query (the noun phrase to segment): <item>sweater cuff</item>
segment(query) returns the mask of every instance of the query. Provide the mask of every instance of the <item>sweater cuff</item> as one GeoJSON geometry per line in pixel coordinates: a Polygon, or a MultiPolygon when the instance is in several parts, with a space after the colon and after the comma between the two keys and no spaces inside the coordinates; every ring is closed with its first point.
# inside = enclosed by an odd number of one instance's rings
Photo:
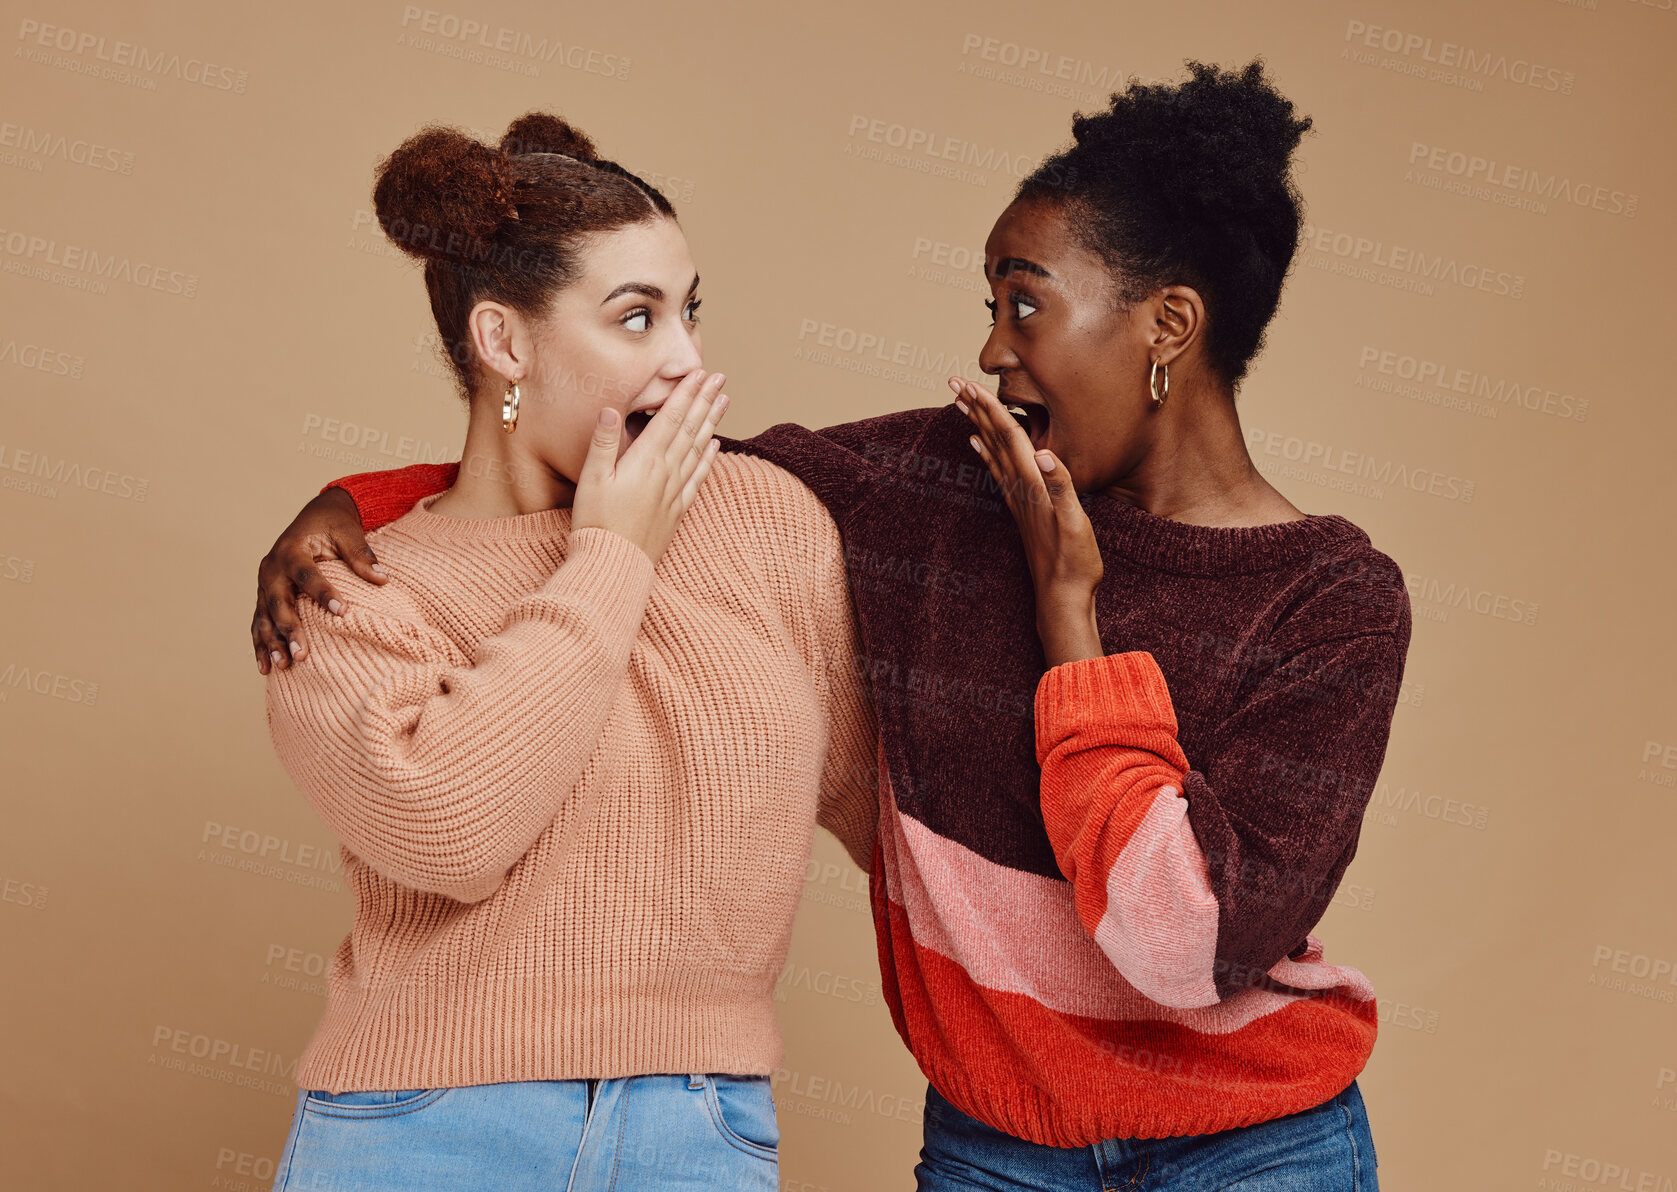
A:
{"type": "Polygon", "coordinates": [[[417,464],[397,469],[356,474],[340,478],[323,487],[322,492],[334,487],[341,488],[349,494],[356,507],[364,532],[370,532],[400,518],[422,499],[450,488],[456,481],[459,468],[457,463],[417,464]]]}
{"type": "Polygon", "coordinates": [[[1035,699],[1037,754],[1040,765],[1058,743],[1073,735],[1088,735],[1094,743],[1145,749],[1186,771],[1188,765],[1176,739],[1177,725],[1174,708],[1164,676],[1150,652],[1136,651],[1074,661],[1050,668],[1038,683],[1035,699]]]}

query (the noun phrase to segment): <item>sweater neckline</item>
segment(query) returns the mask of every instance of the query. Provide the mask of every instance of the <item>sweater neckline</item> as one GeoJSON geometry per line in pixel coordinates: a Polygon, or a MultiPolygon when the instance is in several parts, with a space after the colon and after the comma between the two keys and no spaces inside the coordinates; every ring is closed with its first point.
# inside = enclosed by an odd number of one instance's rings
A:
{"type": "MultiPolygon", "coordinates": [[[[1308,514],[1302,519],[1245,527],[1216,527],[1179,522],[1149,512],[1118,497],[1097,491],[1079,495],[1095,530],[1101,550],[1149,568],[1176,574],[1208,577],[1272,572],[1324,552],[1336,557],[1371,544],[1367,534],[1344,516],[1308,514]]],[[[927,408],[932,415],[922,437],[947,431],[965,440],[969,421],[951,404],[927,408]]]]}
{"type": "Polygon", "coordinates": [[[1084,504],[1104,550],[1111,550],[1132,561],[1174,573],[1195,575],[1246,574],[1278,569],[1320,552],[1337,554],[1369,541],[1367,534],[1343,516],[1308,514],[1302,519],[1242,527],[1217,527],[1178,522],[1149,512],[1116,497],[1098,492],[1084,495],[1084,504]]]}
{"type": "Polygon", "coordinates": [[[568,535],[571,528],[572,510],[568,507],[543,510],[528,514],[494,518],[473,518],[455,517],[433,512],[431,506],[445,494],[445,490],[420,499],[398,522],[405,530],[421,534],[428,538],[458,541],[551,539],[568,535]]]}

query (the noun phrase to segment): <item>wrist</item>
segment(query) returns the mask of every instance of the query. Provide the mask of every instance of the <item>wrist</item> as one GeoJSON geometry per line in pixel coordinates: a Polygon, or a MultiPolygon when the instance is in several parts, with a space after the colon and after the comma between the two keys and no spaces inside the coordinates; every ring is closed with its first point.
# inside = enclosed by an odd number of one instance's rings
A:
{"type": "Polygon", "coordinates": [[[1071,620],[1081,622],[1086,619],[1093,620],[1095,604],[1095,592],[1093,588],[1082,584],[1056,584],[1039,588],[1036,593],[1036,607],[1039,626],[1046,620],[1060,622],[1071,620]]]}
{"type": "Polygon", "coordinates": [[[350,490],[344,486],[334,484],[324,489],[320,495],[333,503],[337,506],[353,514],[359,518],[359,506],[350,490]]]}
{"type": "Polygon", "coordinates": [[[1104,652],[1100,638],[1095,613],[1094,591],[1085,589],[1059,589],[1040,594],[1037,604],[1037,629],[1044,648],[1045,659],[1050,667],[1073,661],[1102,656],[1104,652]]]}

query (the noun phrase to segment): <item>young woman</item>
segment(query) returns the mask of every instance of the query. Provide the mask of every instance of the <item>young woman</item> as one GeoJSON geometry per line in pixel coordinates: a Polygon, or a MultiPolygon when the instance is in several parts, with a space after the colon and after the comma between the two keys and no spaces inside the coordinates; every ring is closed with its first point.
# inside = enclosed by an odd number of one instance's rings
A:
{"type": "Polygon", "coordinates": [[[806,487],[764,460],[715,456],[723,377],[700,370],[696,271],[668,201],[556,118],[533,114],[514,123],[500,149],[440,128],[410,138],[379,169],[374,203],[392,240],[422,259],[433,312],[471,410],[456,481],[374,534],[386,582],[374,588],[327,564],[351,598],[334,616],[303,609],[316,646],[308,666],[271,669],[267,705],[273,741],[288,772],[342,841],[356,915],[328,973],[328,1008],[298,1067],[299,1093],[275,1188],[392,1189],[777,1188],[777,1130],[768,1077],[783,1055],[771,995],[784,961],[817,812],[864,864],[871,853],[876,729],[852,656],[852,623],[836,526],[806,487]]]}
{"type": "MultiPolygon", "coordinates": [[[[1234,398],[1277,307],[1303,222],[1290,159],[1308,126],[1254,64],[1233,73],[1194,63],[1180,86],[1133,86],[1073,126],[1075,143],[1026,180],[991,232],[985,253],[994,322],[979,361],[1000,393],[952,378],[956,403],[812,432],[785,423],[730,449],[775,461],[805,480],[841,528],[881,736],[880,823],[870,875],[884,987],[896,1027],[929,1078],[921,1188],[1375,1190],[1373,1141],[1356,1083],[1378,1030],[1373,989],[1357,969],[1329,964],[1312,934],[1355,851],[1360,822],[1386,749],[1411,626],[1400,569],[1344,517],[1302,514],[1256,472],[1241,432],[1234,398]]],[[[367,575],[356,511],[373,524],[443,483],[449,470],[418,468],[351,479],[312,501],[263,562],[253,635],[260,657],[297,655],[295,598],[337,599],[312,556],[344,552],[367,575]]]]}

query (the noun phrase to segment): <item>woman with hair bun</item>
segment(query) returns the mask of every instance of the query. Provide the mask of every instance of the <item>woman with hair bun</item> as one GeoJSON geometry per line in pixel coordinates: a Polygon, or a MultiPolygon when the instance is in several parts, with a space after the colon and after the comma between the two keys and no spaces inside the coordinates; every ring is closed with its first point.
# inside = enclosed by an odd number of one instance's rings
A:
{"type": "Polygon", "coordinates": [[[1375,1148],[1357,1081],[1378,1031],[1374,991],[1358,969],[1326,963],[1316,927],[1350,862],[1390,734],[1412,622],[1401,570],[1346,518],[1303,514],[1255,469],[1234,400],[1277,307],[1303,224],[1291,158],[1310,125],[1252,63],[1236,73],[1193,62],[1181,85],[1132,85],[1103,112],[1073,121],[1074,143],[1024,180],[985,244],[993,326],[978,359],[998,392],[952,378],[965,427],[931,426],[920,449],[942,453],[964,431],[999,488],[1019,537],[1005,553],[969,519],[934,534],[961,566],[988,557],[994,581],[980,594],[990,617],[1034,623],[1039,655],[1017,648],[988,667],[991,683],[1034,682],[1034,719],[1012,735],[1037,766],[988,767],[997,793],[1028,782],[1039,792],[1032,814],[973,796],[969,745],[919,760],[949,779],[896,810],[925,831],[880,831],[881,873],[924,891],[883,916],[881,949],[896,965],[898,1022],[930,1079],[920,1188],[1120,1188],[1260,1192],[1377,1189],[1375,1148]]]}
{"type": "MultiPolygon", "coordinates": [[[[729,448],[771,460],[803,478],[832,513],[842,534],[880,732],[879,821],[869,878],[885,994],[896,1028],[928,1078],[921,1189],[1376,1190],[1373,1140],[1357,1083],[1378,1032],[1374,990],[1358,969],[1329,963],[1314,931],[1350,862],[1390,732],[1411,629],[1400,569],[1345,517],[1303,514],[1256,471],[1234,400],[1279,303],[1303,225],[1291,158],[1309,125],[1253,63],[1235,72],[1193,62],[1180,85],[1133,85],[1073,125],[1074,143],[1023,182],[985,246],[993,322],[979,360],[999,392],[953,377],[954,403],[811,432],[787,423],[729,448]]],[[[253,640],[283,661],[294,638],[296,592],[335,599],[312,568],[309,541],[361,548],[355,501],[370,524],[446,479],[413,468],[350,479],[312,502],[263,562],[253,640]]]]}
{"type": "Polygon", "coordinates": [[[355,919],[329,970],[327,1010],[297,1067],[300,1090],[275,1189],[776,1188],[778,1132],[768,1077],[783,1055],[773,1004],[818,813],[863,865],[871,853],[875,727],[862,682],[848,665],[853,625],[836,525],[807,488],[768,461],[717,453],[723,376],[701,370],[696,270],[668,201],[556,117],[530,113],[494,148],[447,128],[426,128],[381,164],[373,197],[386,234],[422,262],[432,310],[470,411],[462,463],[450,486],[391,519],[343,563],[321,567],[353,600],[300,610],[316,644],[307,666],[271,668],[266,699],[272,740],[287,771],[342,842],[355,919]]]}

